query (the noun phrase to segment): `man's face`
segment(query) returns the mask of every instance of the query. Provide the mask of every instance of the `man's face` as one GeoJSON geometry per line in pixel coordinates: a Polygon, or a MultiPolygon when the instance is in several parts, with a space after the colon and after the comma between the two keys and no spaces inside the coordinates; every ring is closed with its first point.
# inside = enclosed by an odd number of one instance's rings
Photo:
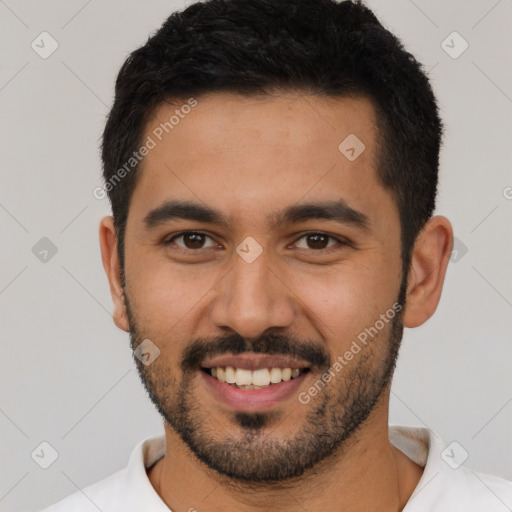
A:
{"type": "Polygon", "coordinates": [[[303,474],[306,469],[336,453],[367,418],[379,414],[386,423],[390,379],[402,333],[401,315],[389,315],[397,301],[403,301],[398,211],[388,191],[379,184],[376,173],[376,120],[372,104],[364,98],[328,98],[293,95],[246,97],[225,93],[198,97],[195,108],[181,110],[181,117],[167,133],[154,130],[181,109],[179,104],[163,104],[148,122],[143,140],[150,136],[157,144],[146,156],[131,200],[125,235],[125,292],[133,348],[148,339],[161,353],[149,366],[135,359],[142,379],[159,412],[199,459],[218,472],[245,481],[277,481],[303,474]],[[278,372],[271,367],[303,369],[298,377],[260,389],[242,389],[211,376],[212,368],[231,366],[246,371],[236,371],[238,379],[289,378],[289,371],[278,372]],[[217,211],[226,223],[186,218],[186,210],[169,209],[169,202],[186,202],[217,211]],[[323,205],[342,201],[346,208],[338,208],[339,218],[318,215],[318,208],[300,209],[305,205],[323,205]],[[235,355],[239,358],[231,362],[221,357],[235,355]],[[257,359],[260,355],[288,360],[257,359]],[[294,215],[281,215],[295,206],[294,215]],[[331,379],[321,378],[330,369],[331,379]],[[185,230],[196,232],[179,236],[185,230]]]}

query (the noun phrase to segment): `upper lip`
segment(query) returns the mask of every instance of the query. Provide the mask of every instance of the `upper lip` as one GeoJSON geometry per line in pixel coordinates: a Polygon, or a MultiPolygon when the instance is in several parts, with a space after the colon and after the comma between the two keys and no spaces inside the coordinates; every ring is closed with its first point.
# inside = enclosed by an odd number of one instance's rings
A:
{"type": "Polygon", "coordinates": [[[231,366],[231,367],[251,370],[255,370],[263,368],[282,368],[303,369],[311,367],[307,362],[296,359],[292,357],[281,355],[266,355],[250,354],[230,355],[225,355],[219,356],[206,360],[201,366],[202,368],[223,367],[231,366]]]}

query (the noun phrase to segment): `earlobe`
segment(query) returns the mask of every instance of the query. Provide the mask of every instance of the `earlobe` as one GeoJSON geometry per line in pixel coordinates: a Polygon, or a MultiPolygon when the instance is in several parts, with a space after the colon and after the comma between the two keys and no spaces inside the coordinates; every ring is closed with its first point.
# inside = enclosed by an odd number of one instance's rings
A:
{"type": "Polygon", "coordinates": [[[446,272],[453,245],[453,232],[451,224],[448,219],[442,216],[435,216],[430,219],[418,236],[412,251],[411,264],[408,278],[406,306],[403,319],[405,327],[416,327],[422,324],[434,314],[440,299],[446,272]]]}
{"type": "Polygon", "coordinates": [[[113,319],[116,326],[129,333],[129,325],[121,276],[121,269],[117,247],[117,236],[112,216],[107,216],[101,220],[99,228],[99,235],[102,261],[109,283],[110,290],[114,305],[113,319]]]}

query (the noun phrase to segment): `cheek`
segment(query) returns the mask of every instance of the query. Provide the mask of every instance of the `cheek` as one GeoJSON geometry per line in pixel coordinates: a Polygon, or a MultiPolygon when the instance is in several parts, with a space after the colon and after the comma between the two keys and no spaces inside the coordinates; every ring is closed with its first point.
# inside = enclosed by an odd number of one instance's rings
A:
{"type": "Polygon", "coordinates": [[[211,268],[195,266],[177,265],[162,258],[146,255],[137,255],[127,267],[126,274],[130,300],[139,322],[156,337],[164,339],[176,328],[181,330],[189,318],[193,318],[208,300],[209,293],[222,275],[211,268]]]}
{"type": "Polygon", "coordinates": [[[291,287],[300,299],[303,308],[302,312],[316,328],[325,339],[332,341],[332,353],[343,353],[353,340],[366,328],[375,324],[376,320],[392,306],[398,293],[399,283],[389,278],[389,270],[385,270],[379,262],[373,264],[366,265],[346,264],[335,269],[314,273],[301,273],[294,276],[294,285],[291,287]]]}

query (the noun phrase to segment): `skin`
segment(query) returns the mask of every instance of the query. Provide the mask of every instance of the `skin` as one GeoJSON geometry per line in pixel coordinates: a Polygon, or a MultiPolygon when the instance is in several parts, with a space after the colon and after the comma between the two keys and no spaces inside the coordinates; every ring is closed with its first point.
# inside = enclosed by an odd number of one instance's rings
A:
{"type": "MultiPolygon", "coordinates": [[[[114,303],[114,324],[128,332],[136,328],[141,339],[150,338],[162,351],[152,368],[168,372],[167,388],[159,392],[170,397],[183,376],[178,364],[191,340],[207,340],[235,332],[249,340],[260,336],[269,329],[310,341],[325,350],[334,361],[366,327],[371,326],[396,301],[402,280],[399,212],[389,192],[376,180],[376,116],[371,101],[362,97],[328,99],[287,92],[261,97],[219,93],[198,97],[198,104],[145,158],[131,199],[125,235],[125,264],[126,286],[123,290],[113,219],[105,216],[99,227],[102,256],[114,303]],[[369,217],[370,231],[328,220],[312,219],[271,231],[265,215],[293,204],[340,198],[369,217]],[[194,201],[220,209],[229,220],[229,228],[186,220],[172,220],[149,230],[142,221],[148,212],[170,198],[194,201]],[[205,248],[180,252],[176,245],[162,244],[174,234],[189,229],[206,233],[205,248]],[[349,238],[353,246],[342,245],[328,253],[307,242],[304,231],[349,238]],[[337,146],[352,132],[365,144],[366,149],[353,163],[340,153],[337,146]],[[249,235],[263,247],[263,253],[249,265],[234,250],[249,235]],[[129,298],[131,319],[125,299],[129,298]]],[[[296,511],[299,502],[305,510],[338,511],[402,511],[422,475],[422,469],[390,444],[388,437],[389,385],[385,386],[369,416],[336,453],[297,478],[267,486],[240,482],[214,471],[195,457],[174,429],[164,421],[167,446],[166,455],[148,472],[149,480],[164,502],[174,511],[269,510],[296,511]]],[[[405,327],[418,327],[434,314],[439,301],[453,242],[452,226],[444,216],[432,217],[415,241],[407,284],[407,298],[402,320],[405,327]]],[[[195,375],[186,388],[201,424],[215,425],[203,433],[219,443],[228,436],[245,440],[244,431],[228,408],[216,402],[195,375]]],[[[300,433],[319,398],[303,406],[295,396],[276,407],[279,422],[263,427],[262,439],[282,443],[300,433]]],[[[389,330],[384,329],[367,348],[375,372],[387,355],[389,330]]],[[[145,138],[159,123],[167,121],[179,104],[162,104],[147,123],[145,138]]],[[[350,379],[335,379],[324,389],[333,396],[341,386],[350,386],[350,379]]],[[[356,356],[347,369],[355,376],[364,358],[356,356]]],[[[305,391],[321,374],[311,374],[298,391],[305,391]]]]}

